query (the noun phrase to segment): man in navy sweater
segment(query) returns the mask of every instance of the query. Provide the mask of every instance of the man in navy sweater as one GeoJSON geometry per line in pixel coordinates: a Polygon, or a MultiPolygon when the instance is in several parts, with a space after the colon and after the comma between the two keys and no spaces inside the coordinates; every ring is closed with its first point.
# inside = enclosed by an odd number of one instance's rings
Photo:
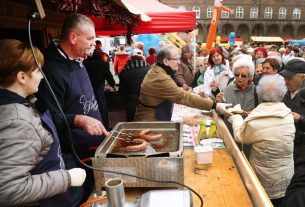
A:
{"type": "MultiPolygon", "coordinates": [[[[91,47],[95,46],[95,30],[93,22],[85,16],[80,14],[70,14],[65,20],[62,27],[61,36],[58,44],[53,42],[48,47],[45,53],[45,64],[43,70],[52,87],[62,109],[68,121],[70,127],[75,148],[80,158],[91,157],[95,154],[89,148],[100,145],[103,140],[108,134],[101,121],[101,116],[95,96],[86,70],[80,58],[85,57],[89,52],[91,47]]],[[[65,122],[45,81],[42,81],[37,95],[40,102],[50,110],[52,117],[57,129],[63,153],[63,158],[67,168],[81,167],[73,155],[69,142],[67,129],[65,122]]],[[[87,178],[84,184],[83,188],[76,188],[71,191],[71,198],[74,202],[74,206],[79,206],[80,202],[86,200],[90,194],[93,188],[94,182],[92,170],[87,170],[87,178]]]]}

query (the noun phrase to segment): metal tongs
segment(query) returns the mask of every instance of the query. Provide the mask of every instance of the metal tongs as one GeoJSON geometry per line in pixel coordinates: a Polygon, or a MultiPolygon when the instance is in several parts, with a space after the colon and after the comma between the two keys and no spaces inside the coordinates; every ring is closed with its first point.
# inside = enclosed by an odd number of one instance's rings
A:
{"type": "Polygon", "coordinates": [[[117,133],[118,135],[114,138],[119,139],[121,139],[127,142],[130,142],[134,139],[139,137],[131,133],[128,133],[116,131],[112,131],[112,133],[117,133]],[[128,137],[121,138],[123,137],[119,137],[119,135],[124,135],[128,137]]]}

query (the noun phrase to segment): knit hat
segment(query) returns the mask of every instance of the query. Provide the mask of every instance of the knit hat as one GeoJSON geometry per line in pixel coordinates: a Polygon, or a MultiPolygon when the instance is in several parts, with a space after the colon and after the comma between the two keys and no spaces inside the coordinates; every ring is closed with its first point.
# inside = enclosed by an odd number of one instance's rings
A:
{"type": "Polygon", "coordinates": [[[267,57],[267,52],[265,48],[259,47],[260,48],[256,48],[254,52],[255,53],[259,52],[258,51],[262,53],[265,58],[267,57]]]}

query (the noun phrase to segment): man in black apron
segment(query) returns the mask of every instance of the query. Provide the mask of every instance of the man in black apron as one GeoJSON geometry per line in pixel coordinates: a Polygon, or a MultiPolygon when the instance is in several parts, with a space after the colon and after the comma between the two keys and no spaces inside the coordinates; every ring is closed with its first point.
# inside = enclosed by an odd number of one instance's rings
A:
{"type": "MultiPolygon", "coordinates": [[[[63,110],[70,126],[74,145],[78,154],[81,159],[94,156],[94,151],[90,151],[89,149],[100,145],[101,143],[108,134],[103,125],[101,116],[95,96],[86,70],[80,58],[86,57],[90,50],[95,44],[95,30],[93,22],[85,16],[80,14],[70,14],[63,23],[60,40],[58,44],[52,42],[47,49],[45,55],[46,60],[43,70],[53,89],[61,107],[63,110]]],[[[73,155],[69,144],[68,131],[63,118],[57,107],[54,99],[51,94],[49,89],[44,81],[42,81],[38,95],[39,100],[49,109],[58,132],[66,168],[81,167],[73,155]]],[[[77,206],[88,198],[93,189],[94,181],[92,170],[86,169],[87,174],[87,178],[84,184],[84,188],[75,188],[71,193],[74,205],[77,206]]]]}

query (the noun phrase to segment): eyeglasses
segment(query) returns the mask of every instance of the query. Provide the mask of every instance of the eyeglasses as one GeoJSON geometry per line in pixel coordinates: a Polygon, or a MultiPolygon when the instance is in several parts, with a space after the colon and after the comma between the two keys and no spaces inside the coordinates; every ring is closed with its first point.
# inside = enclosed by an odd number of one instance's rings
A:
{"type": "Polygon", "coordinates": [[[179,60],[179,56],[178,58],[166,58],[169,60],[174,60],[178,61],[179,60]]]}
{"type": "Polygon", "coordinates": [[[246,78],[249,76],[246,74],[234,73],[234,76],[237,78],[241,77],[242,78],[246,78]]]}

